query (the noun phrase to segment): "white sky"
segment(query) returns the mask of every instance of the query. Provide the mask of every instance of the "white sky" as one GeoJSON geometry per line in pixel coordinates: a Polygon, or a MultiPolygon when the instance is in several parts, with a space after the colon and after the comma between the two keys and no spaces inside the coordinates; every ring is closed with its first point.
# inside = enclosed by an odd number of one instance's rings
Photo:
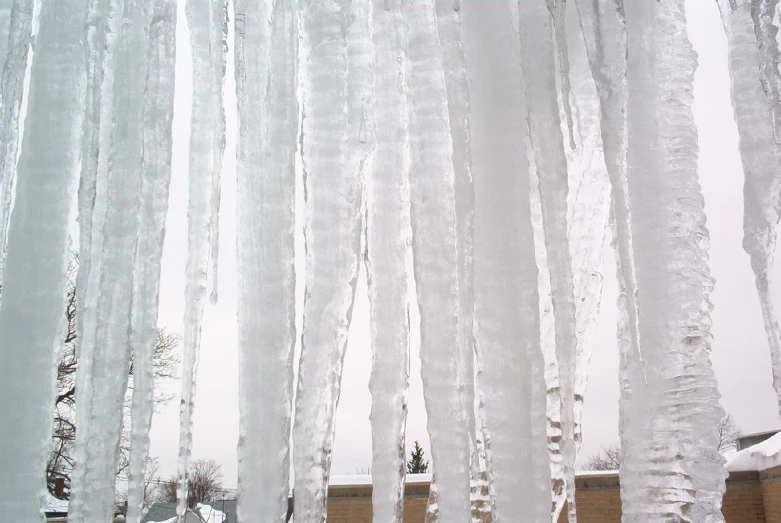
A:
{"type": "MultiPolygon", "coordinates": [[[[713,295],[713,363],[723,397],[722,404],[747,433],[779,427],[778,416],[772,387],[768,348],[747,255],[742,251],[742,170],[737,149],[737,135],[730,103],[725,40],[716,3],[711,0],[687,0],[688,31],[701,62],[695,77],[695,114],[700,140],[699,170],[711,237],[711,271],[717,282],[713,295]]],[[[193,454],[195,458],[213,458],[222,464],[226,486],[236,485],[236,448],[238,437],[235,264],[235,103],[232,58],[230,54],[225,96],[228,113],[228,137],[223,178],[221,224],[220,303],[206,306],[197,388],[193,454]]],[[[182,332],[184,271],[186,248],[187,152],[189,112],[190,57],[184,12],[180,7],[177,54],[177,91],[174,128],[174,168],[163,265],[160,324],[176,332],[182,332]]],[[[369,371],[371,366],[365,275],[361,274],[343,374],[332,468],[333,474],[350,474],[367,470],[371,463],[369,371]]],[[[615,339],[617,290],[612,250],[605,249],[604,288],[600,321],[594,348],[584,416],[583,456],[618,441],[618,357],[615,339]]],[[[178,401],[173,401],[158,412],[153,420],[151,454],[159,457],[163,477],[175,473],[178,445],[178,401]]],[[[429,449],[419,373],[417,315],[413,309],[411,368],[407,441],[420,440],[428,455],[429,449]]],[[[776,283],[773,290],[776,304],[781,304],[781,287],[776,283]]],[[[169,384],[177,394],[181,383],[169,384]]],[[[297,248],[302,253],[303,243],[299,236],[297,248]]],[[[304,279],[299,278],[299,297],[304,279]]],[[[781,274],[775,270],[777,283],[781,274]]]]}

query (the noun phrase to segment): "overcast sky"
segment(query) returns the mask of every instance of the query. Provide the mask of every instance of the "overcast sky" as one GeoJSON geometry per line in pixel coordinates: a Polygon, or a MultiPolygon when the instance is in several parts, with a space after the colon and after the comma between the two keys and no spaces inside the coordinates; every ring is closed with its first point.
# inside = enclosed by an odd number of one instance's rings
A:
{"type": "MultiPolygon", "coordinates": [[[[737,149],[737,134],[730,103],[725,39],[716,3],[711,0],[687,0],[689,34],[700,60],[695,79],[695,114],[700,140],[699,170],[711,237],[710,266],[717,283],[713,295],[713,363],[723,397],[723,406],[747,433],[776,428],[779,424],[771,377],[768,347],[747,255],[742,251],[742,170],[737,149]]],[[[223,467],[226,487],[235,485],[238,430],[235,267],[235,103],[232,59],[230,55],[226,87],[228,115],[228,137],[223,178],[221,224],[220,299],[217,305],[206,305],[197,387],[193,457],[216,459],[223,467]]],[[[176,332],[182,332],[184,269],[186,250],[187,152],[189,114],[190,55],[184,13],[180,7],[177,52],[177,89],[174,130],[174,168],[163,265],[160,324],[176,332]]],[[[371,466],[369,370],[371,365],[365,275],[361,273],[345,362],[332,467],[333,474],[353,474],[371,466]]],[[[618,442],[618,409],[615,266],[611,248],[606,247],[602,307],[586,397],[582,456],[598,451],[601,446],[618,442]]],[[[151,454],[160,459],[162,477],[175,473],[178,444],[178,400],[159,410],[153,421],[151,454]]],[[[411,368],[407,441],[420,440],[428,454],[429,447],[419,372],[417,314],[413,311],[411,368]]],[[[780,272],[777,268],[773,292],[776,304],[781,304],[780,272]]],[[[180,382],[168,384],[178,394],[180,382]]],[[[299,235],[297,248],[302,252],[302,239],[299,235]]],[[[299,277],[299,298],[304,280],[299,277]]]]}

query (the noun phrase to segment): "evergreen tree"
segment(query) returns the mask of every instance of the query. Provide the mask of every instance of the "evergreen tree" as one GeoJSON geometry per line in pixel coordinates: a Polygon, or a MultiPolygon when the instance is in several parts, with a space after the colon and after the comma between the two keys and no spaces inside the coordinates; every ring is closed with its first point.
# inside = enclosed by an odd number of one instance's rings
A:
{"type": "Polygon", "coordinates": [[[428,471],[429,461],[424,459],[424,452],[417,439],[414,443],[414,448],[410,453],[411,457],[407,464],[407,474],[425,473],[428,471]]]}

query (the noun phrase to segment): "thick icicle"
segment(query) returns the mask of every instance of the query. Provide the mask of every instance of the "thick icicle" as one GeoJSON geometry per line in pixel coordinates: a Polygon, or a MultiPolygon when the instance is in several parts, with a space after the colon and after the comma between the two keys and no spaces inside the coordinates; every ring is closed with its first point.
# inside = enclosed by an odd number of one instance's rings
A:
{"type": "Polygon", "coordinates": [[[566,484],[569,518],[572,523],[576,520],[574,468],[576,449],[574,438],[574,385],[576,365],[576,330],[572,267],[567,230],[567,199],[568,191],[567,168],[556,93],[555,58],[551,15],[546,7],[540,3],[520,0],[518,4],[521,28],[521,61],[525,80],[530,136],[537,167],[545,241],[551,285],[551,297],[555,327],[556,350],[559,378],[559,393],[561,397],[561,450],[566,484]]]}
{"type": "MultiPolygon", "coordinates": [[[[708,297],[713,284],[707,268],[708,235],[697,176],[697,135],[691,110],[692,88],[696,57],[686,34],[683,0],[663,0],[659,2],[625,2],[630,61],[628,73],[628,176],[638,288],[643,290],[638,296],[645,380],[630,375],[631,393],[622,412],[622,503],[625,522],[670,521],[712,522],[723,521],[720,509],[726,475],[718,448],[717,427],[724,411],[718,406],[718,391],[708,355],[711,341],[708,297]]],[[[632,372],[639,362],[633,361],[625,371],[632,372]]]]}
{"type": "Polygon", "coordinates": [[[470,517],[470,461],[469,428],[464,416],[459,388],[461,384],[459,340],[459,267],[454,172],[445,80],[440,43],[432,2],[404,0],[403,4],[407,41],[405,65],[409,104],[411,221],[413,236],[414,267],[421,318],[421,369],[432,451],[433,466],[437,477],[437,504],[439,520],[449,522],[467,521],[470,517]]]}
{"type": "Polygon", "coordinates": [[[9,226],[8,251],[0,312],[0,335],[3,364],[0,368],[0,416],[4,423],[0,435],[0,465],[7,473],[0,478],[0,521],[43,521],[40,502],[45,488],[45,464],[50,448],[53,413],[56,349],[60,348],[64,315],[65,275],[69,259],[68,222],[72,202],[65,196],[72,192],[77,178],[84,85],[84,53],[83,32],[86,1],[61,2],[45,1],[41,4],[40,25],[31,71],[27,114],[19,164],[16,200],[9,226]]]}
{"type": "Polygon", "coordinates": [[[171,173],[172,127],[174,89],[176,8],[175,0],[155,0],[151,20],[147,58],[148,69],[144,97],[142,142],[143,146],[139,234],[135,252],[135,275],[131,320],[132,328],[130,341],[134,359],[131,422],[131,441],[128,470],[128,508],[126,517],[129,523],[140,523],[144,510],[144,476],[149,447],[149,434],[154,403],[153,355],[157,339],[157,324],[161,261],[171,173]]]}
{"type": "Polygon", "coordinates": [[[298,134],[298,105],[296,95],[298,27],[295,5],[291,2],[258,2],[254,0],[240,0],[235,3],[235,54],[238,115],[237,172],[237,245],[240,425],[238,472],[239,476],[238,513],[242,521],[249,521],[253,515],[265,514],[270,522],[285,522],[288,504],[290,453],[289,439],[293,392],[293,351],[295,343],[295,285],[294,260],[295,156],[298,134]]]}
{"type": "Polygon", "coordinates": [[[306,293],[294,430],[295,502],[294,515],[298,523],[324,520],[331,452],[335,428],[334,419],[360,261],[360,240],[362,228],[362,203],[363,169],[373,143],[373,134],[370,120],[373,88],[369,0],[315,3],[301,0],[299,4],[304,58],[300,77],[303,105],[302,157],[304,164],[305,187],[306,293]]]}
{"type": "Polygon", "coordinates": [[[185,9],[189,29],[193,71],[192,110],[190,131],[188,230],[188,249],[185,273],[185,300],[183,350],[182,395],[180,409],[180,432],[177,497],[177,518],[180,522],[186,511],[188,466],[192,443],[192,423],[198,356],[201,338],[201,324],[206,296],[206,283],[212,228],[211,204],[213,200],[214,180],[219,178],[217,171],[221,170],[225,141],[224,112],[222,95],[226,56],[227,20],[227,0],[187,0],[185,9]]]}
{"type": "Polygon", "coordinates": [[[12,192],[16,167],[19,132],[19,115],[24,87],[24,82],[28,66],[28,53],[30,45],[34,4],[33,0],[15,0],[11,8],[11,0],[4,0],[0,6],[0,63],[4,64],[0,86],[0,143],[2,147],[0,151],[0,283],[2,283],[3,262],[7,240],[7,232],[12,200],[12,192]]]}
{"type": "Polygon", "coordinates": [[[770,293],[771,274],[779,220],[781,216],[781,147],[774,138],[774,119],[780,112],[776,80],[778,73],[775,32],[770,29],[771,21],[763,18],[757,30],[762,29],[759,42],[751,18],[753,1],[741,0],[732,8],[729,1],[718,1],[729,45],[729,67],[732,84],[732,101],[739,134],[739,143],[745,179],[744,192],[744,232],[743,247],[749,255],[754,274],[770,349],[774,385],[781,415],[781,334],[770,293]]]}
{"type": "Polygon", "coordinates": [[[470,449],[470,494],[473,521],[487,517],[486,512],[490,513],[490,505],[481,493],[486,479],[486,470],[480,470],[480,461],[478,457],[475,411],[475,353],[473,329],[474,303],[473,241],[474,219],[474,192],[472,184],[469,124],[469,92],[461,24],[461,5],[455,0],[435,0],[435,10],[441,47],[447,95],[451,138],[453,151],[454,189],[456,216],[458,261],[459,325],[459,393],[467,426],[470,449]]]}
{"type": "Polygon", "coordinates": [[[541,374],[532,375],[532,367],[543,367],[539,341],[539,321],[538,274],[534,250],[527,247],[534,242],[530,208],[530,164],[522,144],[528,139],[526,101],[524,97],[519,45],[509,5],[497,1],[484,4],[464,2],[461,7],[471,95],[471,137],[475,206],[474,244],[475,282],[475,334],[481,368],[479,386],[483,396],[486,428],[491,437],[487,447],[495,517],[499,521],[518,520],[518,514],[525,521],[545,521],[551,517],[550,471],[546,447],[544,382],[541,374]]]}
{"type": "Polygon", "coordinates": [[[137,50],[147,49],[151,8],[142,1],[125,0],[121,10],[121,33],[118,39],[114,88],[112,101],[114,118],[108,164],[106,191],[106,214],[103,226],[103,253],[99,269],[100,283],[95,318],[97,322],[91,354],[81,352],[80,363],[89,358],[92,377],[86,387],[79,389],[78,399],[88,406],[87,421],[84,427],[79,426],[75,450],[83,459],[77,463],[72,496],[77,500],[81,520],[88,522],[107,521],[113,516],[115,479],[130,355],[131,312],[134,281],[134,257],[127,254],[134,252],[139,231],[139,215],[141,200],[143,142],[143,112],[138,110],[144,101],[147,55],[137,50]]]}
{"type": "Polygon", "coordinates": [[[366,182],[366,262],[372,343],[372,372],[369,387],[372,397],[372,498],[374,522],[402,523],[405,477],[405,435],[409,370],[409,308],[407,278],[407,262],[409,239],[409,196],[406,99],[404,77],[404,30],[398,3],[385,10],[385,0],[372,0],[372,39],[374,46],[374,92],[375,152],[366,182]]]}

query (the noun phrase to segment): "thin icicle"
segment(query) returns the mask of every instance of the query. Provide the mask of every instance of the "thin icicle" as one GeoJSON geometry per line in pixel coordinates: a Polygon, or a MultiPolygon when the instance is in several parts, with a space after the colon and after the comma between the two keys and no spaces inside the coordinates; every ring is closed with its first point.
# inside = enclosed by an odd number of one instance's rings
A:
{"type": "Polygon", "coordinates": [[[602,290],[603,250],[606,238],[610,203],[610,182],[604,160],[600,121],[600,108],[597,90],[589,66],[577,14],[573,8],[566,14],[566,30],[571,50],[569,54],[570,74],[573,80],[571,89],[572,105],[575,109],[576,149],[567,152],[570,190],[568,197],[568,234],[572,256],[576,317],[576,369],[574,389],[574,425],[576,447],[580,448],[582,432],[581,426],[584,396],[586,391],[589,365],[599,314],[602,290]]]}
{"type": "Polygon", "coordinates": [[[128,469],[128,508],[126,517],[129,523],[139,523],[144,513],[145,468],[149,447],[149,434],[154,403],[154,384],[153,365],[154,349],[157,342],[157,324],[161,263],[171,173],[172,129],[174,90],[176,8],[175,0],[155,0],[151,20],[147,58],[148,68],[143,107],[141,203],[138,241],[135,248],[133,303],[131,318],[132,329],[130,341],[134,359],[130,449],[128,469]]]}
{"type": "Polygon", "coordinates": [[[669,521],[714,522],[723,521],[720,509],[726,475],[718,448],[716,428],[724,412],[718,405],[719,394],[708,356],[711,341],[708,297],[713,285],[707,266],[708,235],[697,176],[697,135],[691,110],[693,77],[697,62],[686,32],[683,0],[664,0],[650,3],[625,2],[630,60],[628,74],[628,179],[633,211],[632,222],[637,281],[642,291],[638,296],[645,379],[641,379],[634,370],[640,365],[636,354],[631,354],[628,367],[622,361],[622,374],[631,378],[629,396],[622,409],[622,504],[625,522],[669,521]]]}
{"type": "Polygon", "coordinates": [[[778,28],[774,22],[779,0],[751,0],[751,15],[753,20],[759,51],[760,79],[770,107],[775,140],[776,144],[781,144],[781,75],[779,71],[779,64],[781,60],[781,54],[777,40],[778,28]]]}
{"type": "Polygon", "coordinates": [[[403,5],[407,38],[406,78],[409,98],[411,221],[413,236],[414,271],[421,317],[421,369],[434,468],[437,478],[436,504],[440,520],[449,522],[466,521],[470,516],[470,462],[469,427],[464,417],[459,387],[461,383],[459,343],[459,266],[454,171],[445,79],[440,43],[432,2],[404,0],[403,5]]]}
{"type": "Polygon", "coordinates": [[[363,170],[373,143],[372,124],[369,120],[373,88],[371,38],[369,30],[369,0],[317,3],[301,0],[299,7],[304,58],[300,77],[304,114],[302,144],[305,184],[306,295],[304,305],[304,320],[293,436],[295,448],[295,519],[298,523],[324,520],[331,452],[335,430],[334,417],[339,394],[342,365],[352,313],[360,260],[360,240],[362,229],[362,204],[363,170]]]}
{"type": "Polygon", "coordinates": [[[268,521],[285,523],[288,505],[290,450],[289,440],[293,392],[293,351],[295,343],[295,284],[294,261],[295,157],[298,134],[298,105],[296,96],[298,25],[295,5],[291,2],[261,2],[242,0],[235,3],[235,54],[238,115],[237,172],[237,245],[240,426],[238,457],[238,516],[244,522],[259,514],[265,514],[268,521]]]}
{"type": "Polygon", "coordinates": [[[749,255],[759,297],[770,350],[774,384],[781,416],[781,334],[769,290],[779,220],[781,216],[781,148],[774,138],[774,117],[779,113],[778,100],[774,98],[774,81],[778,71],[772,72],[773,63],[777,58],[775,36],[767,26],[768,20],[763,20],[758,29],[752,21],[750,0],[741,0],[734,8],[724,1],[718,2],[729,46],[729,67],[732,84],[732,101],[739,134],[739,143],[745,179],[744,192],[744,230],[743,247],[749,255]],[[756,32],[763,26],[762,36],[758,42],[756,32]]]}
{"type": "Polygon", "coordinates": [[[545,241],[551,285],[551,298],[555,323],[556,352],[559,376],[559,393],[561,397],[561,450],[566,484],[569,518],[572,523],[576,520],[574,464],[576,451],[574,436],[574,385],[576,365],[576,329],[572,266],[567,230],[567,202],[568,187],[566,159],[560,125],[555,78],[555,57],[550,14],[543,4],[521,0],[518,3],[521,27],[521,62],[524,74],[530,135],[537,167],[545,241]]]}
{"type": "Polygon", "coordinates": [[[185,273],[185,300],[183,350],[182,395],[180,410],[180,432],[177,497],[177,520],[181,523],[186,509],[188,468],[192,442],[192,424],[198,356],[201,338],[201,324],[206,297],[206,281],[214,216],[211,215],[214,189],[221,168],[225,141],[224,113],[222,96],[226,57],[227,11],[227,0],[187,0],[185,8],[190,35],[193,68],[192,109],[190,132],[188,227],[188,249],[185,273]]]}
{"type": "Polygon", "coordinates": [[[375,152],[366,183],[366,262],[372,343],[372,371],[369,387],[372,397],[371,423],[372,427],[372,494],[373,520],[378,522],[401,523],[403,518],[405,474],[405,435],[409,370],[409,307],[407,277],[409,234],[409,195],[406,99],[404,77],[404,42],[403,22],[398,4],[385,11],[384,0],[374,0],[372,4],[372,39],[374,46],[374,92],[375,152]]]}
{"type": "Polygon", "coordinates": [[[557,62],[559,75],[559,81],[561,102],[563,107],[567,131],[568,143],[570,149],[575,149],[576,145],[574,135],[574,123],[572,109],[570,103],[571,87],[570,82],[570,62],[568,54],[566,19],[566,14],[567,0],[546,0],[547,5],[549,12],[553,19],[553,26],[555,37],[557,62]]]}
{"type": "Polygon", "coordinates": [[[486,444],[495,517],[497,521],[514,521],[523,513],[522,520],[541,521],[549,520],[551,507],[549,462],[546,447],[544,395],[535,395],[534,390],[545,391],[542,375],[533,375],[532,368],[540,367],[538,273],[534,249],[528,247],[534,242],[530,203],[530,163],[523,145],[528,139],[527,114],[520,63],[520,49],[509,4],[494,2],[483,4],[465,1],[461,7],[471,95],[471,143],[475,206],[474,244],[475,280],[475,335],[481,367],[479,386],[484,404],[485,425],[490,435],[490,444],[486,444]]]}
{"type": "MultiPolygon", "coordinates": [[[[86,90],[81,149],[81,172],[78,191],[79,231],[79,263],[76,286],[76,301],[79,308],[76,320],[77,343],[76,350],[79,367],[76,377],[76,388],[84,391],[92,389],[92,369],[97,323],[97,309],[103,252],[103,226],[106,217],[108,166],[108,158],[111,147],[113,112],[114,68],[121,16],[121,2],[115,1],[89,0],[86,15],[86,90]]],[[[80,408],[75,412],[76,424],[83,434],[89,431],[91,404],[91,394],[79,398],[80,408]]],[[[76,520],[83,518],[82,507],[83,498],[75,494],[69,502],[69,514],[76,520]]],[[[71,478],[72,485],[85,484],[86,467],[74,467],[71,478]]],[[[85,463],[87,446],[75,446],[74,451],[74,463],[85,463]]]]}
{"type": "Polygon", "coordinates": [[[115,482],[125,394],[127,386],[130,349],[131,312],[134,281],[134,257],[127,254],[134,252],[139,231],[139,215],[141,200],[143,140],[143,114],[138,109],[144,101],[147,55],[137,50],[147,49],[151,8],[141,1],[126,0],[121,9],[121,33],[118,39],[114,88],[112,101],[114,118],[111,134],[111,146],[108,152],[108,173],[106,187],[106,214],[103,226],[103,254],[99,268],[100,280],[92,354],[80,353],[80,363],[89,357],[92,376],[87,387],[79,389],[78,398],[89,406],[85,427],[79,427],[75,449],[83,459],[75,467],[79,472],[74,479],[73,496],[77,500],[83,521],[90,523],[109,520],[113,515],[115,482]]]}
{"type": "Polygon", "coordinates": [[[480,493],[481,485],[475,419],[475,378],[474,367],[475,353],[473,327],[474,305],[473,237],[474,233],[474,192],[472,184],[469,124],[469,89],[461,24],[461,8],[457,0],[435,0],[435,10],[440,41],[447,94],[450,129],[453,153],[454,189],[457,235],[456,241],[458,252],[459,334],[459,390],[464,418],[467,424],[470,453],[470,498],[472,502],[472,516],[474,520],[488,508],[482,502],[480,493]]]}
{"type": "MultiPolygon", "coordinates": [[[[221,192],[221,174],[225,145],[225,130],[226,126],[224,105],[221,101],[216,108],[215,134],[214,143],[215,152],[211,176],[211,187],[209,216],[210,222],[210,250],[212,281],[212,288],[209,299],[211,304],[216,304],[218,300],[219,252],[219,216],[221,192]]],[[[224,22],[220,22],[222,29],[222,39],[220,44],[219,35],[213,34],[211,45],[211,53],[214,58],[210,59],[210,81],[215,99],[224,100],[224,80],[226,69],[226,64],[228,28],[227,24],[228,14],[228,0],[222,0],[213,15],[217,18],[223,17],[224,22]],[[220,13],[218,9],[223,9],[224,13],[220,13]]]]}
{"type": "Polygon", "coordinates": [[[80,129],[83,110],[81,99],[84,88],[84,54],[83,31],[86,1],[42,2],[40,14],[40,27],[32,64],[24,134],[21,145],[15,206],[9,223],[8,252],[0,309],[0,336],[3,358],[0,374],[0,414],[4,427],[0,434],[0,467],[9,473],[0,477],[0,521],[42,522],[41,499],[45,490],[45,464],[50,450],[56,375],[56,348],[60,347],[63,334],[65,279],[69,258],[69,239],[68,220],[71,209],[71,198],[63,197],[73,190],[77,178],[80,129]]]}
{"type": "Polygon", "coordinates": [[[19,134],[19,116],[28,64],[28,53],[30,45],[34,4],[33,0],[14,0],[12,8],[10,0],[5,0],[0,7],[0,63],[4,64],[0,86],[0,143],[2,147],[0,151],[0,283],[1,285],[7,239],[7,233],[12,201],[12,193],[15,175],[19,134]]]}

